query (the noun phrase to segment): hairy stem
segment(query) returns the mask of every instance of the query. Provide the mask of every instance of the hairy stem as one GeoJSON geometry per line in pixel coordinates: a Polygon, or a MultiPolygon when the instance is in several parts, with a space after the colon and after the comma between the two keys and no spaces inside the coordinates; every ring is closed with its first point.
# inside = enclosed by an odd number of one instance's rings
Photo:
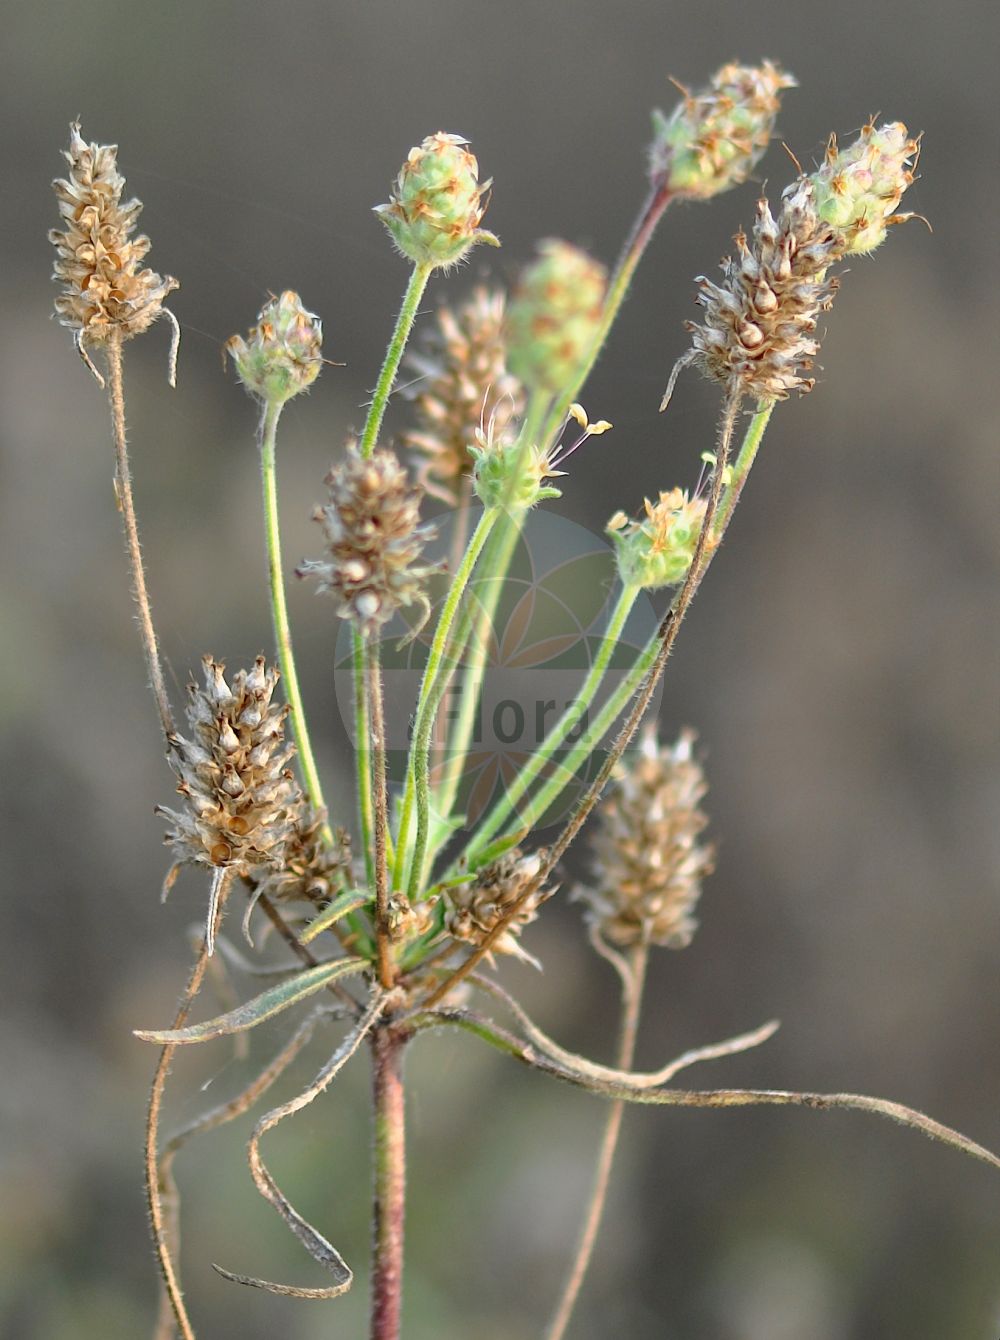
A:
{"type": "Polygon", "coordinates": [[[389,898],[387,857],[388,805],[386,767],[386,744],[382,679],[378,645],[369,639],[365,645],[366,661],[366,680],[372,737],[375,893],[375,922],[377,967],[380,984],[386,989],[391,987],[394,975],[389,926],[389,898]]]}
{"type": "MultiPolygon", "coordinates": [[[[623,1100],[613,1102],[606,1119],[591,1191],[573,1259],[555,1312],[546,1335],[546,1340],[563,1340],[592,1257],[604,1209],[625,1107],[623,1100]]],[[[629,972],[622,975],[622,1015],[614,1065],[621,1070],[631,1070],[634,1058],[648,958],[648,946],[641,943],[634,947],[629,957],[629,972]]]]}
{"type": "Polygon", "coordinates": [[[640,587],[627,586],[622,591],[613,611],[596,657],[577,694],[490,813],[476,828],[476,835],[469,852],[470,857],[481,850],[502,825],[545,768],[554,753],[580,723],[590,708],[607,670],[629,615],[640,592],[640,587]]]}
{"type": "Polygon", "coordinates": [[[397,842],[395,881],[402,886],[412,812],[415,803],[417,816],[417,831],[407,884],[407,894],[412,898],[419,893],[428,839],[430,798],[429,767],[430,742],[440,702],[455,662],[448,650],[454,623],[471,576],[485,544],[500,514],[499,508],[487,508],[481,516],[450,588],[439,618],[425,668],[417,704],[413,738],[397,842]]]}
{"type": "Polygon", "coordinates": [[[421,300],[433,267],[428,264],[417,264],[412,271],[372,399],[359,447],[362,456],[367,457],[371,455],[378,437],[386,407],[406,344],[421,300]]]}
{"type": "Polygon", "coordinates": [[[374,1224],[370,1340],[398,1340],[401,1321],[405,1201],[405,1120],[403,1074],[403,1052],[408,1038],[388,1025],[376,1027],[371,1037],[373,1073],[374,1146],[373,1209],[374,1224]]]}
{"type": "Polygon", "coordinates": [[[146,582],[135,510],[127,448],[123,378],[122,337],[119,331],[113,331],[106,342],[109,400],[116,457],[116,492],[122,516],[132,589],[149,679],[164,737],[168,744],[175,733],[173,716],[165,684],[146,582]]]}
{"type": "MultiPolygon", "coordinates": [[[[260,427],[262,485],[272,618],[279,663],[284,682],[284,695],[291,708],[291,725],[297,748],[305,789],[313,809],[325,812],[324,799],[310,739],[300,691],[291,635],[283,578],[275,463],[276,431],[283,404],[276,401],[266,401],[263,406],[260,427]]],[[[329,824],[324,824],[323,837],[328,844],[332,844],[333,836],[329,824]]]]}

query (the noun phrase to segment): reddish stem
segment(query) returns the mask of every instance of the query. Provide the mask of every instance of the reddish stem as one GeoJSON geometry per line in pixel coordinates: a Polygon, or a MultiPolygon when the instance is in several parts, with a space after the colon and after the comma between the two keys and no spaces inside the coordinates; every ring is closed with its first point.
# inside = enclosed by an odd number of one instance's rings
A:
{"type": "Polygon", "coordinates": [[[374,1146],[374,1230],[370,1340],[399,1340],[401,1321],[405,1202],[405,1124],[403,1070],[403,1053],[408,1037],[388,1024],[377,1026],[371,1037],[373,1072],[374,1146]]]}

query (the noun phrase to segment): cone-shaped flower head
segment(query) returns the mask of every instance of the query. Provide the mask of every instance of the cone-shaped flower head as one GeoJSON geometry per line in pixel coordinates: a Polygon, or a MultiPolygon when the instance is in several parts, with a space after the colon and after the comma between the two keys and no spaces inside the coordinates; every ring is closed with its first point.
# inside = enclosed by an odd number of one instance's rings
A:
{"type": "Polygon", "coordinates": [[[767,60],[759,68],[732,63],[721,68],[712,79],[708,89],[694,94],[687,93],[669,117],[658,111],[653,113],[654,139],[650,149],[650,177],[655,184],[663,184],[673,195],[704,200],[745,181],[769,144],[780,105],[780,92],[797,84],[795,79],[767,60]]]}
{"type": "Polygon", "coordinates": [[[539,258],[525,270],[508,309],[507,322],[508,362],[511,372],[529,388],[557,394],[573,384],[588,357],[600,325],[607,285],[607,269],[579,247],[551,238],[538,244],[539,258]]]}
{"type": "Polygon", "coordinates": [[[231,336],[225,346],[246,389],[266,402],[280,404],[311,387],[322,366],[322,329],[320,319],[306,310],[295,292],[287,290],[276,298],[272,297],[259,312],[256,326],[251,328],[246,339],[239,335],[231,336]]]}
{"type": "Polygon", "coordinates": [[[707,377],[723,383],[730,395],[749,396],[765,402],[785,399],[793,390],[803,394],[812,389],[815,379],[808,375],[820,344],[815,337],[818,315],[831,307],[838,281],[827,277],[828,266],[842,255],[842,241],[835,229],[818,218],[810,182],[803,177],[783,198],[780,214],[776,221],[765,198],[759,201],[752,243],[741,233],[736,236],[737,255],[724,260],[721,285],[702,277],[696,301],[706,310],[703,324],[689,323],[693,348],[675,367],[664,401],[665,407],[679,368],[693,361],[707,377]]]}
{"type": "MultiPolygon", "coordinates": [[[[466,883],[447,891],[446,897],[450,909],[446,917],[446,928],[455,939],[479,947],[536,878],[541,868],[543,853],[523,854],[517,847],[481,870],[466,883]]],[[[493,953],[510,954],[529,962],[536,962],[519,944],[521,929],[536,918],[539,907],[555,890],[543,887],[535,889],[491,948],[490,959],[493,953]]]]}
{"type": "Polygon", "coordinates": [[[250,671],[240,670],[228,685],[222,665],[206,655],[204,662],[205,687],[189,684],[186,714],[191,738],[175,737],[171,742],[170,763],[178,778],[177,790],[186,802],[184,810],[158,809],[176,826],[166,837],[176,853],[176,866],[191,863],[234,870],[240,874],[280,863],[301,809],[301,793],[287,765],[295,749],[284,741],[284,724],[288,709],[271,701],[279,673],[259,656],[250,671]]]}
{"type": "Polygon", "coordinates": [[[424,545],[433,534],[433,527],[418,525],[422,489],[410,485],[405,470],[392,450],[381,449],[364,459],[352,444],[341,462],[332,468],[326,479],[330,493],[329,503],[315,510],[314,519],[322,525],[330,556],[328,560],[304,562],[297,571],[300,576],[317,576],[319,591],[335,595],[338,616],[352,621],[363,635],[372,635],[402,606],[420,605],[428,613],[427,579],[438,568],[417,563],[424,545]]]}
{"type": "Polygon", "coordinates": [[[404,443],[424,457],[418,478],[429,493],[448,503],[456,503],[460,481],[472,471],[470,448],[487,424],[496,441],[507,444],[515,438],[517,421],[523,412],[524,397],[520,382],[508,371],[504,333],[505,294],[479,286],[465,303],[454,309],[445,305],[438,312],[437,325],[426,332],[418,349],[408,354],[406,361],[416,377],[408,393],[416,404],[418,426],[404,435],[404,443]]]}
{"type": "Polygon", "coordinates": [[[462,136],[440,132],[426,138],[420,146],[412,148],[398,175],[389,202],[375,207],[400,252],[414,263],[445,267],[455,264],[479,241],[499,247],[497,237],[478,226],[487,207],[484,199],[491,182],[479,183],[477,161],[462,136]]]}
{"type": "Polygon", "coordinates": [[[691,564],[706,509],[705,499],[691,499],[686,492],[676,488],[659,494],[658,502],[644,501],[644,515],[632,520],[620,511],[609,522],[607,530],[615,546],[619,575],[624,586],[632,585],[652,590],[681,583],[691,564]]]}
{"type": "Polygon", "coordinates": [[[325,816],[304,803],[296,815],[279,865],[259,868],[255,873],[257,890],[276,901],[297,902],[325,905],[341,889],[352,882],[350,837],[343,829],[335,829],[333,844],[327,843],[323,836],[325,816]]]}
{"type": "Polygon", "coordinates": [[[693,733],[685,730],[672,748],[658,744],[655,727],[649,724],[642,733],[639,751],[619,766],[615,782],[598,809],[598,825],[593,844],[595,860],[592,886],[579,892],[588,907],[588,918],[606,941],[623,948],[643,943],[681,949],[691,942],[697,923],[693,916],[703,880],[714,868],[714,848],[698,841],[708,819],[698,806],[707,789],[702,769],[692,756],[693,733]]]}
{"type": "Polygon", "coordinates": [[[845,254],[870,252],[884,240],[889,226],[914,216],[894,215],[903,193],[913,182],[913,169],[918,151],[918,141],[910,136],[903,122],[887,123],[877,127],[871,121],[863,129],[855,142],[843,150],[838,149],[836,135],[830,137],[823,166],[809,178],[813,187],[816,209],[820,218],[835,228],[843,239],[845,254]]]}
{"type": "Polygon", "coordinates": [[[146,235],[133,236],[142,205],[136,198],[122,203],[125,181],[117,169],[117,146],[84,142],[78,121],[70,126],[70,148],[63,153],[69,164],[69,177],[52,182],[65,229],[52,229],[48,237],[58,252],[52,276],[64,286],[54,305],[61,324],[75,331],[77,346],[84,353],[87,345],[104,343],[114,331],[124,340],[145,331],[163,312],[162,303],[167,294],[180,286],[176,280],[140,266],[151,245],[146,235]]]}

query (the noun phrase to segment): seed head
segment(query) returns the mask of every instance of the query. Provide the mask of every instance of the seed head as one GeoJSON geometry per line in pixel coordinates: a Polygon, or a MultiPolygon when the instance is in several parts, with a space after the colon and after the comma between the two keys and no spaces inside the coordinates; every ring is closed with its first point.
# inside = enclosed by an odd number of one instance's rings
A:
{"type": "Polygon", "coordinates": [[[632,520],[622,512],[617,513],[608,524],[607,531],[615,545],[618,568],[622,583],[652,590],[682,582],[692,562],[706,508],[705,499],[690,499],[686,491],[675,488],[667,492],[661,492],[656,503],[644,499],[644,516],[632,520]]]}
{"type": "Polygon", "coordinates": [[[766,402],[786,399],[793,390],[803,394],[812,389],[815,379],[808,375],[820,343],[815,337],[818,316],[831,307],[838,282],[827,277],[828,267],[842,255],[842,241],[834,228],[818,218],[811,183],[803,177],[783,196],[780,214],[776,221],[765,198],[759,200],[752,245],[741,231],[734,239],[738,254],[723,261],[723,282],[718,285],[701,276],[697,302],[706,310],[703,324],[689,323],[693,348],[675,367],[661,409],[667,404],[679,369],[694,362],[706,376],[723,384],[730,395],[747,396],[766,402]]]}
{"type": "Polygon", "coordinates": [[[516,435],[516,423],[523,411],[524,395],[519,381],[507,371],[504,332],[505,294],[501,291],[479,287],[474,290],[470,299],[456,309],[445,306],[438,311],[437,325],[426,333],[420,349],[409,354],[406,361],[418,378],[409,393],[416,404],[418,427],[404,435],[404,443],[423,457],[419,477],[427,492],[447,503],[456,503],[459,481],[471,471],[470,447],[485,423],[498,442],[511,442],[516,435]]]}
{"type": "Polygon", "coordinates": [[[258,868],[254,873],[256,887],[275,901],[298,902],[326,905],[341,888],[349,886],[352,879],[350,837],[344,829],[335,829],[333,844],[327,844],[322,835],[326,815],[314,810],[303,801],[294,818],[289,836],[284,846],[280,864],[258,868]]]}
{"type": "Polygon", "coordinates": [[[272,868],[282,863],[285,846],[294,831],[301,804],[301,793],[287,764],[295,750],[284,739],[284,721],[289,709],[271,701],[279,672],[259,656],[250,671],[240,670],[228,685],[223,666],[208,655],[203,660],[205,687],[189,684],[186,712],[191,739],[175,736],[171,741],[170,763],[178,778],[177,791],[185,800],[185,810],[159,809],[176,827],[166,836],[178,859],[166,882],[168,887],[180,865],[192,863],[218,868],[230,868],[242,875],[261,868],[272,868]]]}
{"type": "Polygon", "coordinates": [[[525,270],[509,307],[507,317],[508,364],[512,373],[528,387],[555,395],[573,383],[589,355],[600,325],[607,284],[607,269],[582,250],[566,242],[550,239],[538,244],[539,258],[525,270]]]}
{"type": "Polygon", "coordinates": [[[125,181],[117,169],[117,146],[84,142],[78,121],[70,125],[70,148],[63,153],[69,164],[69,177],[52,182],[65,230],[52,229],[48,235],[57,252],[52,277],[65,286],[54,302],[59,322],[75,332],[77,346],[86,358],[87,346],[104,343],[113,332],[126,340],[146,330],[161,315],[173,316],[161,307],[165,296],[179,286],[177,280],[140,267],[152,244],[146,235],[132,236],[143,204],[137,199],[121,202],[125,181]]]}
{"type": "Polygon", "coordinates": [[[412,148],[398,175],[389,203],[374,207],[401,253],[415,263],[443,267],[454,265],[478,242],[500,246],[496,236],[478,227],[486,207],[485,197],[491,182],[479,183],[478,164],[462,136],[439,132],[426,138],[420,146],[412,148]]]}
{"type": "Polygon", "coordinates": [[[697,841],[708,820],[698,806],[707,789],[702,769],[692,756],[693,733],[685,730],[672,748],[658,744],[654,725],[644,729],[638,755],[619,767],[616,781],[598,810],[598,827],[593,844],[595,858],[593,886],[579,893],[588,906],[588,919],[606,940],[623,948],[642,943],[682,948],[689,944],[698,925],[692,914],[700,895],[702,881],[714,868],[714,848],[697,841]]]}
{"type": "MultiPolygon", "coordinates": [[[[481,870],[467,883],[449,890],[446,895],[450,909],[446,917],[446,928],[456,940],[479,947],[535,878],[541,868],[544,853],[524,854],[515,847],[481,870]]],[[[518,938],[524,926],[535,920],[539,906],[556,890],[542,886],[535,890],[492,946],[489,957],[492,963],[492,953],[509,954],[539,966],[521,946],[518,938]]]]}
{"type": "Polygon", "coordinates": [[[250,330],[246,339],[239,335],[232,336],[224,347],[233,359],[239,377],[248,391],[266,402],[281,404],[308,388],[314,382],[322,366],[322,329],[320,319],[306,310],[295,292],[286,289],[278,298],[272,297],[259,312],[256,326],[250,330]]]}
{"type": "Polygon", "coordinates": [[[402,606],[421,605],[426,619],[430,607],[425,584],[437,567],[416,562],[434,528],[418,524],[422,490],[409,484],[406,472],[393,451],[377,449],[370,458],[363,458],[352,443],[342,462],[332,468],[326,479],[330,492],[329,502],[314,512],[314,519],[322,525],[331,559],[305,562],[297,569],[299,576],[312,575],[318,578],[318,591],[331,593],[338,599],[337,616],[351,620],[364,636],[372,635],[402,606]]]}
{"type": "Polygon", "coordinates": [[[684,98],[669,117],[658,111],[653,113],[654,139],[650,149],[650,176],[655,185],[664,185],[672,195],[704,200],[745,181],[769,144],[780,105],[781,91],[796,86],[796,79],[767,60],[759,68],[729,63],[714,75],[707,90],[694,94],[684,91],[684,98]]]}
{"type": "Polygon", "coordinates": [[[919,151],[918,140],[910,137],[903,122],[886,123],[878,128],[870,121],[862,130],[857,140],[845,149],[839,150],[835,134],[829,138],[824,165],[809,178],[813,187],[816,210],[821,220],[833,226],[842,238],[845,254],[869,253],[884,240],[889,226],[913,218],[912,214],[894,215],[903,193],[913,182],[912,169],[919,151]]]}

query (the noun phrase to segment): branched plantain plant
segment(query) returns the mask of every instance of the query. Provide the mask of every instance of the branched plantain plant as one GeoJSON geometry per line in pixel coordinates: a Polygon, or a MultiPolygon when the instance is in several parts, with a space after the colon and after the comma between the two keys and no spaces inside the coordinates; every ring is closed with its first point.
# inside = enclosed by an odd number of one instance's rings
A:
{"type": "Polygon", "coordinates": [[[178,325],[162,302],[178,284],[142,266],[150,241],[134,232],[141,204],[124,200],[115,147],[87,143],[72,125],[68,177],[55,183],[63,229],[53,231],[58,316],[109,398],[119,503],[148,673],[180,804],[165,813],[175,858],[164,892],[185,863],[209,873],[205,929],[172,1026],[136,1034],[161,1047],[149,1104],[145,1154],[149,1215],[164,1282],[156,1337],[195,1336],[178,1275],[178,1202],[172,1162],[189,1137],[250,1111],[320,1028],[342,1027],[331,1057],[304,1091],[258,1118],[248,1149],[253,1182],[329,1278],[309,1290],[218,1270],[230,1280],[298,1298],[333,1299],[351,1287],[352,1271],[335,1246],[290,1204],[261,1157],[262,1136],[320,1095],[363,1046],[371,1053],[374,1138],[372,1340],[400,1335],[405,1202],[404,1055],[426,1031],[462,1029],[523,1064],[610,1101],[581,1236],[545,1335],[564,1337],[595,1243],[625,1103],[726,1107],[761,1104],[851,1108],[888,1117],[1000,1168],[997,1156],[923,1114],[876,1097],[760,1089],[679,1089],[672,1083],[683,1068],[761,1045],[776,1024],[679,1056],[652,1074],[631,1069],[651,948],[686,946],[713,849],[702,841],[704,780],[688,731],[669,747],[643,722],[692,599],[720,547],[777,403],[811,389],[819,317],[833,306],[840,263],[883,242],[911,180],[919,146],[901,123],[868,124],[846,149],[831,137],[822,166],[791,181],[774,206],[760,199],[751,235],[739,232],[718,282],[701,278],[690,349],[671,374],[662,410],[680,370],[691,363],[722,389],[714,447],[691,462],[695,488],[672,487],[608,523],[618,585],[594,658],[568,706],[487,806],[471,804],[469,759],[498,616],[529,512],[560,497],[557,481],[574,449],[612,425],[590,420],[577,398],[611,330],[642,256],[672,202],[705,201],[745,181],[767,147],[789,75],[767,62],[759,67],[727,66],[667,115],[655,113],[648,195],[612,272],[570,243],[546,240],[511,296],[479,286],[407,348],[428,280],[495,236],[481,227],[489,190],[464,139],[438,132],[411,150],[379,215],[412,270],[362,431],[329,471],[327,500],[316,512],[326,552],[297,570],[330,597],[349,634],[358,813],[335,828],[328,817],[296,670],[286,605],[275,469],[276,438],[283,404],[312,385],[323,364],[320,323],[290,291],[268,301],[249,335],[227,342],[238,376],[257,403],[265,533],[277,668],[263,658],[232,675],[206,655],[203,685],[190,685],[182,732],[166,690],[143,570],[126,447],[122,347],[162,316],[174,323],[169,379],[173,385],[178,325]],[[592,945],[621,977],[622,1011],[615,1066],[600,1065],[564,1050],[532,1021],[495,975],[505,955],[531,959],[521,937],[552,893],[560,860],[592,814],[596,823],[591,883],[581,894],[592,945]],[[309,999],[313,1008],[245,1091],[162,1142],[159,1130],[164,1083],[176,1048],[243,1032],[309,999]],[[237,895],[247,941],[256,915],[291,950],[268,988],[216,1019],[186,1022],[215,951],[247,967],[220,928],[237,895]],[[383,670],[401,631],[418,652],[420,679],[399,785],[391,788],[383,670]],[[402,439],[418,482],[382,437],[384,412],[406,366],[414,416],[402,439]],[[623,660],[623,631],[641,593],[670,591],[653,634],[623,660]],[[419,519],[425,489],[451,508],[450,561],[431,559],[433,528],[419,519]],[[544,847],[531,835],[563,807],[564,823],[544,847]]]}

